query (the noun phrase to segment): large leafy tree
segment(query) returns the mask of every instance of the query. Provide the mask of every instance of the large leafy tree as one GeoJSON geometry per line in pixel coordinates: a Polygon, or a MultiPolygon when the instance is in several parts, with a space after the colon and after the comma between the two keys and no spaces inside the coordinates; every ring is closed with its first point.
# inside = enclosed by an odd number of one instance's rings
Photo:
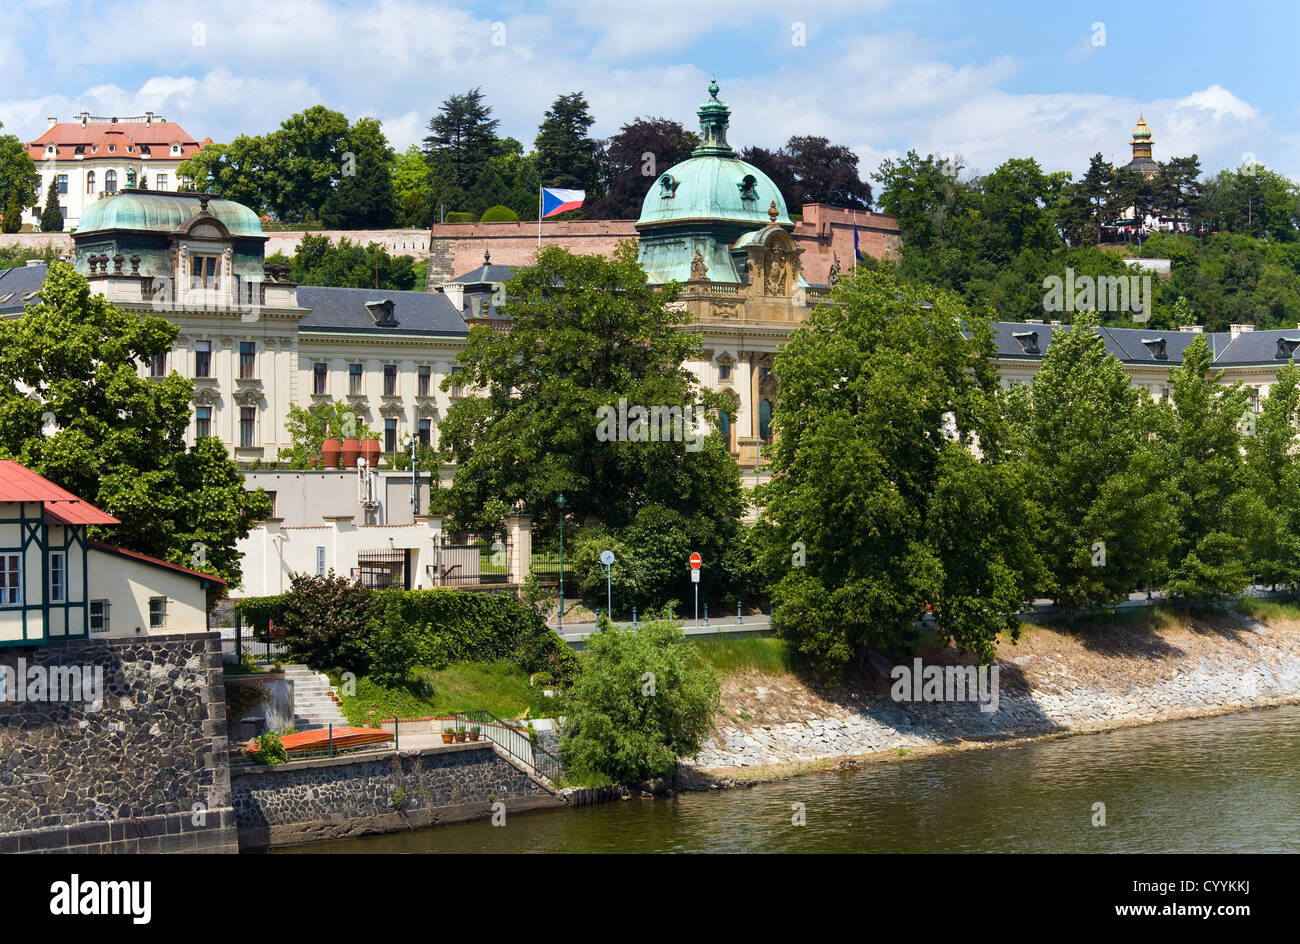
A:
{"type": "Polygon", "coordinates": [[[14,135],[0,135],[0,205],[7,205],[11,198],[15,200],[21,209],[36,204],[40,182],[39,174],[25,144],[14,135]]]}
{"type": "Polygon", "coordinates": [[[568,694],[569,705],[561,748],[570,771],[577,776],[597,774],[625,784],[670,774],[679,758],[696,756],[711,730],[721,701],[718,681],[695,647],[684,643],[681,628],[672,622],[643,623],[638,631],[608,626],[590,637],[580,658],[582,668],[568,694]]]}
{"type": "Polygon", "coordinates": [[[587,217],[599,219],[635,219],[639,217],[643,201],[655,178],[676,164],[688,158],[699,142],[698,135],[686,129],[678,122],[662,118],[639,118],[622,126],[618,133],[600,143],[596,156],[602,195],[585,208],[587,217]]]}
{"type": "Polygon", "coordinates": [[[1118,360],[1108,353],[1094,318],[1084,314],[1069,330],[1056,331],[1031,388],[1017,387],[1010,408],[1018,453],[1024,462],[1030,507],[1034,510],[1036,547],[1048,576],[1040,590],[1066,609],[1117,602],[1137,587],[1159,584],[1168,547],[1167,542],[1173,522],[1164,450],[1152,438],[1157,426],[1152,403],[1128,378],[1118,360]]]}
{"type": "Polygon", "coordinates": [[[326,199],[321,209],[321,223],[330,229],[381,229],[393,226],[397,210],[394,194],[393,170],[396,158],[376,118],[361,118],[349,130],[343,144],[343,169],[333,190],[326,199]]]}
{"type": "Polygon", "coordinates": [[[740,508],[738,467],[716,434],[678,441],[602,441],[598,411],[602,407],[662,406],[715,411],[729,401],[701,388],[683,365],[698,349],[699,337],[683,330],[687,316],[671,307],[676,291],[648,286],[633,246],[624,242],[610,258],[572,254],[557,246],[541,250],[537,265],[518,274],[509,284],[505,313],[512,320],[508,334],[475,327],[459,359],[462,371],[455,379],[480,393],[454,404],[439,428],[443,456],[458,463],[448,501],[456,524],[470,532],[497,528],[512,505],[531,513],[544,535],[554,534],[558,518],[557,497],[563,492],[571,522],[597,522],[616,531],[639,521],[649,530],[649,508],[674,512],[694,522],[712,522],[713,542],[721,542],[740,508]]]}
{"type": "Polygon", "coordinates": [[[177,563],[192,564],[198,541],[206,568],[236,584],[240,574],[235,542],[247,534],[253,521],[270,515],[271,503],[264,491],[245,492],[234,464],[219,441],[207,438],[187,452],[183,438],[189,422],[190,382],[175,373],[157,381],[139,376],[139,364],[170,349],[178,329],[163,319],[127,313],[91,290],[87,281],[64,262],[51,263],[39,305],[29,306],[22,317],[0,323],[0,452],[119,517],[123,524],[103,531],[106,540],[177,563]]]}
{"type": "Polygon", "coordinates": [[[862,271],[836,288],[837,306],[820,308],[792,336],[776,362],[782,392],[771,459],[772,481],[760,489],[771,537],[766,570],[778,579],[772,589],[775,621],[814,667],[837,673],[871,647],[897,651],[911,643],[914,623],[929,604],[939,633],[987,660],[998,631],[1018,628],[1015,615],[1037,581],[1039,568],[1030,541],[1030,517],[1016,467],[1008,463],[991,334],[985,321],[949,293],[916,290],[883,273],[862,271]]]}
{"type": "Polygon", "coordinates": [[[285,426],[292,445],[280,450],[279,458],[286,461],[291,469],[306,469],[311,467],[311,460],[320,458],[322,445],[326,438],[340,439],[355,438],[363,440],[377,438],[376,434],[360,416],[345,402],[314,403],[305,408],[292,403],[289,408],[285,426]]]}
{"type": "Polygon", "coordinates": [[[832,144],[825,136],[791,136],[782,148],[774,152],[758,148],[745,149],[744,159],[757,166],[771,177],[781,190],[788,207],[796,213],[806,203],[819,203],[866,210],[872,201],[872,186],[859,177],[857,154],[848,146],[832,144]]]}
{"type": "Polygon", "coordinates": [[[1204,335],[1198,335],[1185,350],[1182,365],[1170,371],[1173,409],[1169,412],[1167,440],[1171,447],[1170,483],[1177,519],[1170,549],[1168,591],[1176,598],[1188,600],[1216,599],[1238,593],[1250,582],[1247,535],[1258,514],[1257,497],[1249,487],[1242,447],[1242,425],[1247,412],[1248,395],[1241,385],[1223,386],[1204,335]]]}
{"type": "MultiPolygon", "coordinates": [[[[417,280],[413,257],[408,255],[391,256],[378,242],[363,246],[344,237],[335,244],[328,236],[306,234],[300,242],[290,263],[292,281],[302,285],[322,285],[342,287],[413,290],[417,280]]],[[[268,261],[283,261],[283,256],[268,261]]]]}
{"type": "Polygon", "coordinates": [[[597,142],[589,137],[588,131],[595,120],[590,114],[589,105],[582,92],[559,95],[545,114],[535,141],[536,166],[543,186],[583,189],[593,196],[597,178],[596,156],[597,142]]]}
{"type": "Polygon", "coordinates": [[[1254,433],[1246,438],[1246,456],[1251,485],[1259,499],[1258,514],[1249,534],[1252,558],[1262,583],[1300,586],[1300,428],[1300,368],[1292,360],[1280,368],[1256,422],[1247,421],[1247,430],[1254,433]]]}

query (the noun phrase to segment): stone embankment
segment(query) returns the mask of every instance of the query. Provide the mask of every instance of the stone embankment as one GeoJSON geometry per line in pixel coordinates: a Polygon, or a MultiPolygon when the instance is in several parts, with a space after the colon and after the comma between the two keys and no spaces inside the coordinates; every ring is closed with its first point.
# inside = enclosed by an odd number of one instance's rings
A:
{"type": "MultiPolygon", "coordinates": [[[[844,758],[905,753],[939,746],[1084,732],[1300,701],[1300,623],[1284,619],[1262,624],[1229,613],[1180,623],[1166,617],[1164,625],[1124,626],[1073,634],[1028,625],[1018,644],[999,644],[997,711],[982,711],[975,701],[896,701],[891,694],[890,665],[877,658],[875,672],[839,685],[818,685],[791,675],[740,674],[723,681],[723,713],[713,735],[691,766],[705,775],[697,785],[716,784],[720,778],[759,779],[844,758]]],[[[925,665],[961,663],[951,649],[924,659],[925,665]]]]}

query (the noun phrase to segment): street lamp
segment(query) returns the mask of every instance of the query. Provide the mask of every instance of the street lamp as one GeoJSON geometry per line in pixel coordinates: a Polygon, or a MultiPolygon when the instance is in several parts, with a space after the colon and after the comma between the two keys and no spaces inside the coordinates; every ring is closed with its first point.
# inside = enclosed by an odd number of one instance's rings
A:
{"type": "Polygon", "coordinates": [[[404,445],[410,448],[411,473],[412,481],[410,502],[412,506],[413,518],[419,514],[417,456],[417,449],[418,439],[415,435],[407,434],[404,438],[404,445]]]}
{"type": "Polygon", "coordinates": [[[559,633],[563,633],[564,597],[564,584],[563,580],[564,566],[564,546],[563,542],[564,526],[564,511],[566,500],[561,492],[556,502],[559,509],[560,543],[559,606],[559,633]]]}

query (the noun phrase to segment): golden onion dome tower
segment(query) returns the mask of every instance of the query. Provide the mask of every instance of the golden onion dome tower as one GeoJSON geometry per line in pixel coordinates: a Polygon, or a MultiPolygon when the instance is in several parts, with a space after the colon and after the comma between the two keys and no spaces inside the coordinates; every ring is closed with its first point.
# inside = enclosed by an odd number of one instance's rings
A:
{"type": "Polygon", "coordinates": [[[1157,162],[1153,159],[1152,152],[1153,141],[1150,129],[1141,114],[1133,131],[1131,143],[1132,153],[1132,160],[1124,168],[1150,177],[1159,170],[1157,162]]]}

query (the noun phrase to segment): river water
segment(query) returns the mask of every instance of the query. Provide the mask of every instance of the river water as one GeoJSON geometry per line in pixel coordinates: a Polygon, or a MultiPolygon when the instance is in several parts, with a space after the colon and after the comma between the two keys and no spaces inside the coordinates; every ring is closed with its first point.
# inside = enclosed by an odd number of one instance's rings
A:
{"type": "Polygon", "coordinates": [[[1300,705],[1025,744],[871,764],[852,770],[819,773],[745,789],[692,793],[669,799],[632,799],[589,808],[511,815],[503,827],[484,821],[293,848],[285,852],[339,853],[718,852],[1300,852],[1300,705]],[[1094,825],[1097,803],[1104,804],[1105,825],[1094,825]]]}

